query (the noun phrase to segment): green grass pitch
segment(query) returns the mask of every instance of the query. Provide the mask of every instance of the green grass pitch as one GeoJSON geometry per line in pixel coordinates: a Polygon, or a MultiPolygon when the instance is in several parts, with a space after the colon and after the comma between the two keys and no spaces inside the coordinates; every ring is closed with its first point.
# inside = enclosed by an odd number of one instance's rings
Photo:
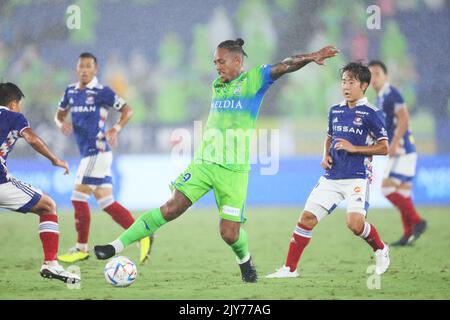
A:
{"type": "MultiPolygon", "coordinates": [[[[265,275],[283,264],[291,235],[301,208],[252,208],[247,211],[248,221],[245,226],[249,237],[250,247],[260,278],[258,284],[243,284],[240,278],[240,273],[231,249],[219,238],[217,210],[193,208],[180,218],[159,229],[150,259],[143,265],[138,265],[138,274],[136,282],[128,288],[115,288],[106,283],[103,274],[104,261],[98,261],[91,255],[90,259],[76,264],[81,270],[82,283],[80,289],[70,289],[60,281],[42,279],[38,273],[42,257],[41,245],[37,234],[38,220],[36,216],[2,212],[0,216],[0,299],[267,299],[450,299],[450,215],[447,208],[421,208],[420,213],[429,221],[429,228],[414,246],[406,248],[391,248],[391,268],[382,276],[379,289],[368,289],[367,280],[371,275],[366,272],[368,267],[374,263],[372,251],[365,242],[352,235],[345,225],[345,213],[340,209],[325,220],[314,230],[312,241],[303,254],[299,269],[302,276],[295,279],[264,279],[265,275]]],[[[379,210],[372,209],[367,220],[375,224],[382,238],[387,242],[397,240],[401,233],[400,215],[393,209],[379,210]]],[[[122,231],[106,213],[92,213],[90,244],[102,244],[112,240],[122,231]]],[[[72,213],[64,212],[59,215],[61,236],[60,241],[60,253],[72,246],[76,240],[72,213]]],[[[137,263],[139,252],[133,244],[122,253],[137,263]]]]}

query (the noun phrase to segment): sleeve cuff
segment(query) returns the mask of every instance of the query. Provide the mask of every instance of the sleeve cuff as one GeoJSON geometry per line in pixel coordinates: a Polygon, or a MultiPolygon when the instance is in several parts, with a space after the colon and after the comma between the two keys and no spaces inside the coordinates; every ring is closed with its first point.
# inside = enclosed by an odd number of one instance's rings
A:
{"type": "Polygon", "coordinates": [[[30,126],[27,126],[23,128],[19,131],[19,135],[22,136],[22,132],[26,129],[31,128],[30,126]]]}

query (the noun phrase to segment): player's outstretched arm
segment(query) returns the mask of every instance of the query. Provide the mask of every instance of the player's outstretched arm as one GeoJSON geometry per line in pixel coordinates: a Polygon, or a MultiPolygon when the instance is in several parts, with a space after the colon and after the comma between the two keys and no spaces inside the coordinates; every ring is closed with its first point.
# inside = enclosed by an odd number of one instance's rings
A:
{"type": "Polygon", "coordinates": [[[127,123],[129,121],[133,114],[132,108],[127,104],[125,104],[120,110],[121,114],[119,119],[115,125],[110,129],[106,132],[106,136],[108,143],[112,146],[117,146],[118,134],[127,123]]]}
{"type": "Polygon", "coordinates": [[[66,161],[60,159],[50,150],[46,144],[40,137],[35,134],[31,128],[27,128],[21,132],[22,137],[38,152],[51,161],[54,166],[62,167],[61,168],[65,169],[64,173],[65,175],[69,173],[69,167],[66,161]]]}
{"type": "Polygon", "coordinates": [[[371,156],[372,155],[387,155],[389,149],[388,140],[386,139],[377,140],[376,144],[368,146],[356,146],[346,140],[341,138],[336,138],[335,150],[344,150],[350,153],[354,153],[371,156]]]}
{"type": "Polygon", "coordinates": [[[55,119],[54,119],[56,124],[60,130],[64,135],[70,135],[72,132],[72,124],[69,123],[65,120],[69,111],[67,110],[58,110],[56,114],[55,115],[55,119]]]}
{"type": "Polygon", "coordinates": [[[324,65],[327,58],[333,57],[337,55],[339,51],[336,47],[332,46],[327,46],[317,51],[312,53],[306,54],[302,54],[296,55],[289,57],[278,63],[273,65],[271,69],[271,76],[273,80],[280,78],[283,74],[294,72],[300,69],[309,63],[314,61],[316,63],[320,65],[324,65]]]}

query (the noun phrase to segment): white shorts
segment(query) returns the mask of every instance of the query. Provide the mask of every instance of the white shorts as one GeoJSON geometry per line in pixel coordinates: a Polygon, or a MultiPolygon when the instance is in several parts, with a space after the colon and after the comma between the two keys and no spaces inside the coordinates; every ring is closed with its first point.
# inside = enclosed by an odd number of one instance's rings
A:
{"type": "Polygon", "coordinates": [[[42,196],[42,191],[28,184],[14,178],[11,178],[8,182],[0,184],[0,207],[3,208],[23,213],[27,213],[38,203],[42,196]]]}
{"type": "Polygon", "coordinates": [[[306,202],[304,210],[310,212],[315,215],[318,221],[319,221],[332,212],[343,200],[347,200],[347,213],[359,213],[366,216],[369,205],[369,181],[366,179],[344,179],[332,180],[321,177],[318,183],[309,196],[306,202]]]}
{"type": "Polygon", "coordinates": [[[98,187],[108,187],[112,188],[112,178],[111,169],[113,157],[111,151],[107,152],[99,153],[95,155],[82,158],[77,172],[75,184],[89,185],[94,191],[98,187]]]}
{"type": "Polygon", "coordinates": [[[399,183],[413,182],[412,181],[416,173],[417,153],[411,153],[407,154],[400,155],[393,157],[389,157],[387,164],[385,168],[384,177],[385,179],[389,178],[399,183]]]}

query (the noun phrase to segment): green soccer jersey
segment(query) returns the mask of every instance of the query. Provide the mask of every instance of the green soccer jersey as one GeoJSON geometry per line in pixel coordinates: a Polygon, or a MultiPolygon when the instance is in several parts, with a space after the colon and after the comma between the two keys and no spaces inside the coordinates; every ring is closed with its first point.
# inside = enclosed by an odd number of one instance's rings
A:
{"type": "Polygon", "coordinates": [[[250,166],[249,153],[251,138],[255,131],[255,124],[264,95],[267,90],[274,81],[272,79],[270,75],[271,65],[261,65],[246,72],[242,72],[239,77],[227,83],[218,78],[212,83],[212,98],[210,112],[204,132],[201,146],[197,151],[195,157],[196,162],[200,162],[204,161],[216,163],[228,169],[235,171],[250,171],[250,166]]]}

